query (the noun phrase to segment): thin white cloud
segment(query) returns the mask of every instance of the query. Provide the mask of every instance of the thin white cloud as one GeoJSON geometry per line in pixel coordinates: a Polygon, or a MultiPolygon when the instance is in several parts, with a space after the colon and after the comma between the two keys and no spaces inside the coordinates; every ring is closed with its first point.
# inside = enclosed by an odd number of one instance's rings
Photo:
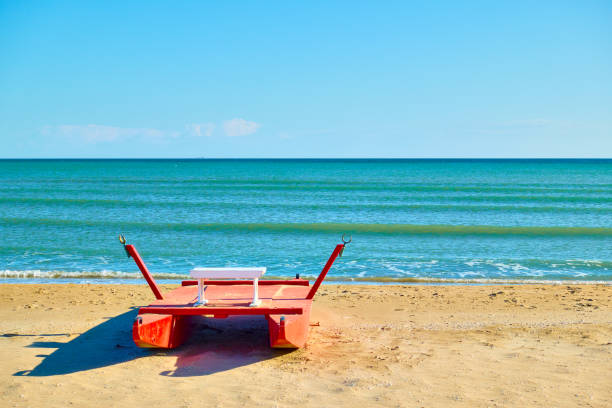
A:
{"type": "Polygon", "coordinates": [[[255,133],[259,129],[261,125],[255,122],[249,121],[239,118],[235,118],[223,122],[223,129],[226,135],[230,137],[249,135],[255,133]]]}
{"type": "Polygon", "coordinates": [[[216,127],[214,123],[209,122],[205,123],[194,123],[186,125],[186,129],[188,134],[195,136],[201,137],[202,136],[211,137],[215,128],[216,127]]]}
{"type": "MultiPolygon", "coordinates": [[[[132,128],[93,124],[83,125],[68,125],[46,126],[41,129],[41,134],[45,136],[56,137],[89,143],[108,143],[122,140],[123,139],[143,139],[143,140],[160,142],[187,136],[196,137],[212,137],[216,127],[214,122],[204,122],[202,123],[193,123],[185,125],[183,131],[167,130],[163,130],[152,128],[132,128]]],[[[256,132],[261,125],[255,122],[245,120],[238,118],[222,122],[222,127],[226,136],[231,137],[248,135],[256,132]]]]}
{"type": "Polygon", "coordinates": [[[42,130],[42,135],[58,135],[62,137],[81,140],[92,143],[105,142],[110,142],[126,138],[136,138],[155,139],[176,138],[181,133],[173,131],[163,131],[158,129],[148,128],[129,128],[91,124],[87,125],[71,125],[45,126],[42,130]]]}

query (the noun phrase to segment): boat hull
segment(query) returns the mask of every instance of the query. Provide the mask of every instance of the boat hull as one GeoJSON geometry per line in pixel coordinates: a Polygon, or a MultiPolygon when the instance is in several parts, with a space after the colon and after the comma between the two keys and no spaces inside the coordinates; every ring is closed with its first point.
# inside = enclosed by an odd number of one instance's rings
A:
{"type": "Polygon", "coordinates": [[[187,336],[187,316],[181,316],[166,314],[141,314],[134,320],[132,331],[132,336],[134,341],[137,346],[145,348],[174,348],[179,346],[183,343],[187,336]]]}
{"type": "Polygon", "coordinates": [[[309,326],[310,306],[300,315],[285,316],[279,315],[267,315],[269,338],[269,345],[273,348],[303,348],[308,337],[309,326]]]}
{"type": "Polygon", "coordinates": [[[252,284],[216,285],[207,285],[207,305],[199,306],[194,303],[197,298],[197,287],[191,285],[183,286],[165,294],[164,298],[140,309],[139,314],[133,324],[132,334],[136,346],[149,348],[174,348],[180,346],[189,335],[189,316],[201,316],[207,318],[223,318],[239,315],[261,315],[267,319],[269,334],[269,345],[274,348],[299,348],[305,345],[308,334],[310,313],[312,300],[304,298],[310,288],[301,281],[294,281],[289,284],[261,285],[260,291],[261,305],[257,307],[250,307],[252,292],[252,284]]]}
{"type": "MultiPolygon", "coordinates": [[[[171,349],[180,346],[188,336],[188,325],[186,321],[188,316],[149,314],[138,315],[133,324],[132,336],[136,345],[143,348],[160,348],[171,349]]],[[[276,315],[266,315],[268,325],[269,347],[274,348],[287,348],[292,349],[304,347],[308,338],[310,309],[305,314],[288,316],[276,315]]]]}
{"type": "Polygon", "coordinates": [[[167,293],[163,294],[133,245],[127,245],[124,235],[119,237],[128,256],[133,258],[153,292],[157,300],[150,305],[140,309],[139,314],[133,323],[132,334],[135,344],[140,347],[173,348],[182,344],[188,335],[188,317],[199,315],[204,317],[223,318],[236,315],[258,315],[267,317],[270,346],[274,348],[299,348],[304,346],[308,335],[310,312],[313,298],[336,258],[341,255],[347,241],[337,245],[314,284],[311,288],[308,281],[299,278],[288,280],[253,281],[247,280],[208,280],[204,279],[183,281],[182,286],[167,293]]]}

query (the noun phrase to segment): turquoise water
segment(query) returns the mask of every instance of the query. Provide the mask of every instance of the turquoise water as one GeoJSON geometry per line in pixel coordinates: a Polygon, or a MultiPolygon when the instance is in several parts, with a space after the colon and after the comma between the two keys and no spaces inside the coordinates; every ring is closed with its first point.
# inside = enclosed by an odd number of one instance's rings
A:
{"type": "Polygon", "coordinates": [[[316,275],[344,232],[352,235],[353,241],[328,276],[333,279],[433,281],[514,280],[612,280],[612,160],[1,160],[0,165],[0,279],[13,282],[68,278],[75,282],[102,279],[108,282],[138,277],[134,263],[127,259],[116,237],[121,232],[135,245],[153,273],[164,279],[186,275],[193,266],[267,266],[269,276],[316,275]]]}

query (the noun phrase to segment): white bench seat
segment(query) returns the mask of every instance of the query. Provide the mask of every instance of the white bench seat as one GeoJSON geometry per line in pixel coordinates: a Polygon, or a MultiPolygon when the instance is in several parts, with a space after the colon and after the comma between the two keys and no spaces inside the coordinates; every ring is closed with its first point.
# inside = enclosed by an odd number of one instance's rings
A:
{"type": "Polygon", "coordinates": [[[203,305],[207,304],[207,300],[205,299],[203,287],[203,281],[206,279],[253,279],[253,285],[254,289],[253,294],[253,302],[248,306],[255,307],[260,305],[261,301],[258,297],[258,279],[266,273],[266,267],[255,267],[241,268],[237,267],[223,268],[211,268],[199,267],[191,270],[190,272],[190,276],[197,279],[198,283],[198,300],[195,305],[203,305]]]}

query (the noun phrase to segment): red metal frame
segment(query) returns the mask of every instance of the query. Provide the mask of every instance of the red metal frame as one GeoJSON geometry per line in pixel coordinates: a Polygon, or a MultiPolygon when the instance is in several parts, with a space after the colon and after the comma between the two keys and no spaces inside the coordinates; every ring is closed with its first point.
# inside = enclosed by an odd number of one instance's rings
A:
{"type": "MultiPolygon", "coordinates": [[[[293,279],[289,280],[259,280],[258,285],[290,285],[309,286],[309,280],[298,279],[293,279]]],[[[205,285],[252,285],[254,281],[250,280],[204,280],[203,283],[205,285]]],[[[181,282],[182,286],[192,286],[197,285],[197,280],[185,280],[181,282]]]]}
{"type": "Polygon", "coordinates": [[[246,307],[233,306],[229,307],[197,307],[179,306],[175,307],[161,306],[147,306],[139,309],[139,314],[144,314],[148,313],[157,314],[188,315],[267,315],[271,314],[294,315],[303,313],[303,308],[299,307],[246,307]]]}
{"type": "Polygon", "coordinates": [[[164,299],[162,294],[154,279],[148,270],[142,259],[137,251],[133,245],[125,245],[126,252],[132,257],[143,275],[154,294],[156,299],[160,300],[164,299]]]}
{"type": "Polygon", "coordinates": [[[239,315],[254,315],[265,316],[267,320],[270,346],[276,348],[296,348],[303,347],[307,340],[312,300],[337,257],[341,255],[345,244],[339,244],[335,248],[312,287],[309,288],[309,281],[301,279],[279,280],[263,280],[258,282],[265,295],[261,307],[246,307],[253,282],[249,280],[207,280],[203,282],[207,287],[207,297],[215,301],[206,306],[193,306],[197,295],[193,286],[197,285],[197,280],[184,280],[179,287],[163,296],[154,279],[133,245],[125,245],[126,253],[133,258],[157,299],[153,304],[139,309],[138,316],[133,324],[132,335],[135,343],[140,347],[150,347],[173,348],[179,346],[189,333],[188,319],[192,316],[222,318],[239,315]]]}
{"type": "Polygon", "coordinates": [[[325,278],[329,270],[337,257],[342,251],[344,247],[344,244],[338,244],[335,248],[333,252],[320,274],[316,281],[313,285],[305,299],[312,299],[318,290],[319,287],[325,278]]]}

